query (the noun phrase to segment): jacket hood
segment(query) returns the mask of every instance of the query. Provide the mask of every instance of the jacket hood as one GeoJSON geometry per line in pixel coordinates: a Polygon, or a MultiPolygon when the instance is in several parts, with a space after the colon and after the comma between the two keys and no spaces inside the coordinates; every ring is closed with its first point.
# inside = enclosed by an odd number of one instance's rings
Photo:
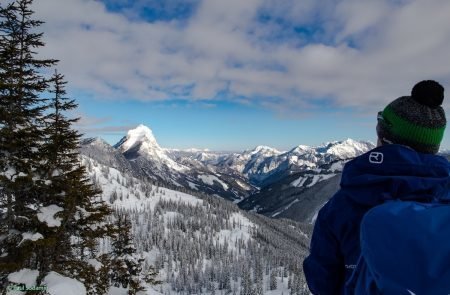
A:
{"type": "Polygon", "coordinates": [[[395,144],[391,144],[378,147],[348,162],[344,168],[341,181],[341,189],[355,202],[363,205],[374,206],[389,200],[399,199],[404,200],[412,200],[422,202],[450,202],[449,185],[450,164],[446,158],[437,155],[420,153],[406,146],[395,144]]]}

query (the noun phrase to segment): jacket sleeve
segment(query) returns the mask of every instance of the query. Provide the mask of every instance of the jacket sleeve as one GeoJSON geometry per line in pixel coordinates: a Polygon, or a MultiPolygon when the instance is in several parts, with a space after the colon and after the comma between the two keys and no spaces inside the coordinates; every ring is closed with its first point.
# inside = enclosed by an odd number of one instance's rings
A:
{"type": "Polygon", "coordinates": [[[320,210],[316,221],[311,241],[310,250],[310,255],[304,261],[303,265],[305,277],[310,290],[314,294],[326,295],[331,294],[335,295],[341,293],[345,282],[345,267],[343,257],[340,250],[340,246],[338,241],[330,226],[333,221],[329,213],[332,203],[332,199],[320,210]]]}

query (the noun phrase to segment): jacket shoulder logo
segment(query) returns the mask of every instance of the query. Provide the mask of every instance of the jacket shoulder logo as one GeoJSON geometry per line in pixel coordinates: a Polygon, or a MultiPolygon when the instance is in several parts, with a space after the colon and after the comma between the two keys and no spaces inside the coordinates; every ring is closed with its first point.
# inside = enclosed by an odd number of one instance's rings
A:
{"type": "Polygon", "coordinates": [[[369,156],[369,162],[375,164],[381,164],[383,161],[384,157],[383,153],[377,152],[371,152],[369,156]]]}

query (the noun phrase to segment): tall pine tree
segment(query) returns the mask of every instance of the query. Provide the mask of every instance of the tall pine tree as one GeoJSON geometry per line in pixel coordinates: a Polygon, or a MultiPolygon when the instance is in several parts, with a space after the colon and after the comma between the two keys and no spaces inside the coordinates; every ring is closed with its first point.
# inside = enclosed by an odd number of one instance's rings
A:
{"type": "Polygon", "coordinates": [[[4,291],[8,284],[8,275],[24,268],[39,270],[38,285],[48,272],[55,271],[69,277],[76,278],[85,283],[89,294],[104,294],[108,287],[108,275],[99,276],[95,261],[98,257],[97,248],[99,239],[112,234],[106,218],[112,211],[102,199],[99,192],[91,183],[84,168],[80,163],[78,149],[80,134],[70,127],[77,120],[67,118],[66,113],[77,106],[74,101],[65,97],[63,76],[57,73],[49,79],[42,75],[44,69],[55,65],[55,60],[36,59],[36,50],[44,45],[42,41],[42,33],[34,33],[42,22],[32,19],[32,12],[29,8],[33,0],[18,0],[3,7],[0,2],[0,291],[4,291]],[[51,93],[53,97],[46,99],[42,98],[45,93],[51,93]]]}
{"type": "Polygon", "coordinates": [[[40,98],[40,94],[47,89],[48,80],[39,73],[44,69],[54,65],[56,61],[50,59],[46,60],[36,58],[36,50],[44,45],[41,39],[43,33],[35,33],[34,29],[42,23],[31,18],[33,12],[29,8],[33,0],[20,0],[0,7],[0,285],[5,286],[7,274],[23,268],[35,268],[37,260],[35,248],[42,236],[37,230],[38,223],[37,216],[37,211],[41,203],[37,187],[40,176],[40,170],[42,158],[40,147],[44,140],[43,129],[43,113],[46,107],[45,100],[40,98]]]}
{"type": "Polygon", "coordinates": [[[44,273],[50,270],[56,270],[68,276],[79,278],[86,286],[89,294],[100,294],[105,292],[109,284],[106,269],[97,269],[87,262],[99,259],[101,253],[98,253],[97,248],[99,239],[113,234],[112,228],[107,221],[107,217],[113,212],[100,197],[100,191],[95,188],[88,177],[84,167],[80,163],[80,156],[78,151],[80,134],[70,126],[79,119],[70,119],[65,116],[67,112],[77,107],[75,101],[66,97],[64,77],[56,71],[51,80],[52,88],[48,91],[54,95],[50,100],[49,109],[45,118],[45,142],[42,147],[42,152],[46,161],[44,167],[43,186],[41,190],[42,201],[45,208],[62,208],[57,214],[60,221],[60,226],[54,227],[47,226],[46,234],[41,242],[42,246],[42,266],[39,270],[44,273]],[[103,276],[96,275],[99,271],[103,276]]]}
{"type": "Polygon", "coordinates": [[[136,259],[134,255],[136,253],[136,249],[134,246],[131,234],[131,222],[128,216],[123,213],[116,214],[115,231],[116,231],[114,239],[112,243],[112,252],[110,272],[111,274],[111,280],[116,287],[120,287],[129,288],[129,294],[136,294],[137,291],[145,290],[141,285],[140,280],[142,259],[136,259]]]}

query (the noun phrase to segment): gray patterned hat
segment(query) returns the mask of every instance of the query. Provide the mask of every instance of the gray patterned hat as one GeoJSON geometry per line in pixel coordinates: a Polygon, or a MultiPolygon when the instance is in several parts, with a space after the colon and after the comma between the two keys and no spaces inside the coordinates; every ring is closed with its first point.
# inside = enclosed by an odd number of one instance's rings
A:
{"type": "Polygon", "coordinates": [[[441,106],[444,98],[444,87],[437,82],[430,80],[418,82],[412,89],[411,96],[404,96],[397,99],[388,104],[383,111],[378,114],[378,118],[377,133],[380,140],[385,143],[394,143],[406,145],[414,149],[418,152],[436,154],[439,150],[440,144],[443,138],[446,125],[446,119],[444,110],[441,106]]]}

